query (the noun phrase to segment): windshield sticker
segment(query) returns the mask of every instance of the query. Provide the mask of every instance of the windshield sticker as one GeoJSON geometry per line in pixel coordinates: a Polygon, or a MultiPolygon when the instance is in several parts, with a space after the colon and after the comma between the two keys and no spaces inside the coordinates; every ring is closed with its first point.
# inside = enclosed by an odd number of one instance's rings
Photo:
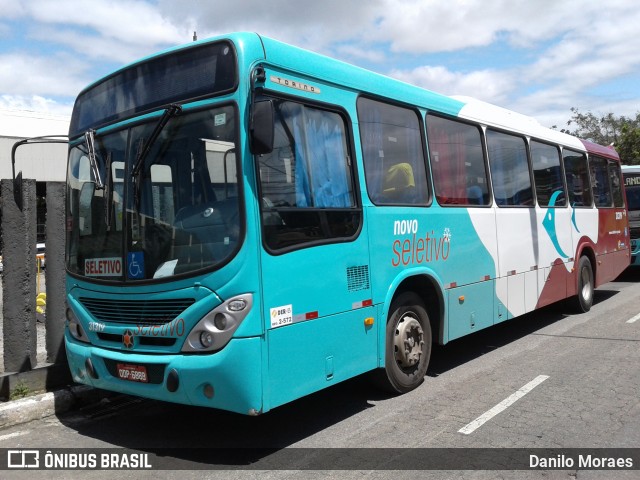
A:
{"type": "Polygon", "coordinates": [[[135,251],[133,252],[129,252],[127,256],[128,278],[133,279],[144,279],[144,253],[140,251],[135,251]]]}
{"type": "Polygon", "coordinates": [[[108,258],[104,258],[86,259],[84,267],[85,276],[91,276],[95,277],[104,276],[118,276],[122,274],[122,259],[119,257],[112,257],[108,258]]]}
{"type": "Polygon", "coordinates": [[[293,323],[292,308],[291,304],[270,309],[271,328],[275,328],[291,324],[293,323]]]}
{"type": "Polygon", "coordinates": [[[161,278],[174,275],[175,269],[177,265],[178,259],[167,261],[161,264],[154,273],[153,278],[161,278]]]}
{"type": "Polygon", "coordinates": [[[221,126],[226,124],[226,113],[223,113],[215,115],[214,120],[214,126],[221,126]]]}

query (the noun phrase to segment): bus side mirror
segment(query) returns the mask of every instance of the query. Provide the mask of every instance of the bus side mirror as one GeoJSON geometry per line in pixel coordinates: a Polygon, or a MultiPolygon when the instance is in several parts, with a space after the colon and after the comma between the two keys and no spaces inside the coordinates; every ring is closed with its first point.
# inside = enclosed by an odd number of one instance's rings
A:
{"type": "Polygon", "coordinates": [[[253,103],[250,124],[250,143],[252,153],[256,155],[267,154],[273,152],[274,142],[274,106],[272,100],[263,100],[253,103]]]}

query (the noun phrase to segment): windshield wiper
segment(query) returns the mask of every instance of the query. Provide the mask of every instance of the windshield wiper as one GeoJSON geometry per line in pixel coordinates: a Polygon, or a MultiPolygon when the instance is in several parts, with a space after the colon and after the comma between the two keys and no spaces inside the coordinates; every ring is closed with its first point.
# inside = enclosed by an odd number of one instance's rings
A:
{"type": "Polygon", "coordinates": [[[169,105],[160,118],[153,131],[149,137],[137,152],[136,162],[132,171],[132,177],[138,177],[142,168],[145,159],[160,134],[165,126],[172,117],[178,115],[182,110],[182,106],[175,104],[169,105]]]}
{"type": "Polygon", "coordinates": [[[104,189],[104,184],[101,177],[98,164],[97,162],[95,146],[95,130],[89,129],[85,134],[85,140],[87,147],[87,153],[90,165],[91,170],[93,174],[95,181],[95,189],[104,189]]]}

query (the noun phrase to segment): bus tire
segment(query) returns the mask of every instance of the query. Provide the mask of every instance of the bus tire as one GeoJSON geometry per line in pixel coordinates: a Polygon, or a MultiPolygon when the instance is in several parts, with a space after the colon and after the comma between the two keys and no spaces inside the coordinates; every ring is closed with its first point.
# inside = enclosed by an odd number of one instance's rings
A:
{"type": "Polygon", "coordinates": [[[577,294],[574,301],[574,308],[579,313],[585,313],[589,311],[593,303],[594,291],[594,277],[592,265],[588,257],[583,255],[580,258],[577,271],[577,294]]]}
{"type": "Polygon", "coordinates": [[[385,353],[385,367],[376,371],[374,377],[378,386],[385,390],[395,394],[400,394],[408,392],[416,388],[423,382],[429,362],[432,346],[432,336],[429,318],[425,306],[419,296],[412,292],[404,292],[394,299],[391,305],[386,328],[385,353]]]}

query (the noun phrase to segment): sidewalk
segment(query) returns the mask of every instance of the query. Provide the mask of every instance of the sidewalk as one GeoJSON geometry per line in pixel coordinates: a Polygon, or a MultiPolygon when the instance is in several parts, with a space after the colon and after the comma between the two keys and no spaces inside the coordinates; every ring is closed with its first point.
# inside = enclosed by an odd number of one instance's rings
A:
{"type": "Polygon", "coordinates": [[[108,392],[101,391],[88,386],[72,386],[52,392],[45,393],[0,403],[0,429],[6,428],[40,419],[57,414],[65,413],[73,409],[78,409],[84,406],[97,403],[110,396],[108,392]]]}
{"type": "MultiPolygon", "coordinates": [[[[61,414],[93,403],[97,403],[111,394],[88,386],[77,385],[73,386],[62,387],[54,391],[32,395],[22,398],[4,402],[0,401],[0,429],[44,418],[56,414],[61,414]]],[[[45,366],[47,361],[47,355],[45,337],[45,326],[42,316],[37,315],[37,367],[45,366]]],[[[3,324],[3,288],[0,288],[0,374],[4,373],[3,324]]],[[[44,274],[41,274],[40,282],[41,292],[46,289],[44,274]]]]}

